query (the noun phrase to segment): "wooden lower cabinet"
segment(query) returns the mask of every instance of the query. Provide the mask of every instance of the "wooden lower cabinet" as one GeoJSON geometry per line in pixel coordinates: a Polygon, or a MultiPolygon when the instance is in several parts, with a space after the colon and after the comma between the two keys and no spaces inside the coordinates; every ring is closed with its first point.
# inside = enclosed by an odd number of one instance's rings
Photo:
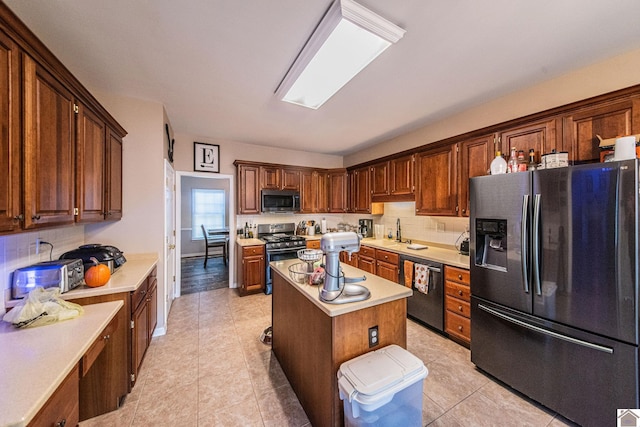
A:
{"type": "Polygon", "coordinates": [[[359,251],[357,260],[358,262],[357,267],[360,269],[372,274],[376,274],[376,249],[366,246],[361,246],[359,251]]]}
{"type": "Polygon", "coordinates": [[[153,271],[131,296],[131,363],[130,381],[133,388],[138,378],[140,369],[150,343],[157,321],[157,271],[154,267],[153,271]]]}
{"type": "Polygon", "coordinates": [[[445,332],[454,340],[470,345],[471,338],[470,299],[470,275],[468,270],[449,266],[445,266],[445,332]]]}
{"type": "Polygon", "coordinates": [[[243,246],[237,245],[237,272],[239,291],[241,296],[264,291],[266,283],[265,247],[262,245],[243,246]]]}
{"type": "Polygon", "coordinates": [[[343,263],[350,265],[357,268],[359,267],[358,263],[359,261],[359,257],[358,253],[353,253],[349,255],[347,252],[343,251],[341,252],[340,253],[340,262],[343,263]]]}
{"type": "Polygon", "coordinates": [[[321,245],[321,244],[320,240],[307,240],[306,244],[306,248],[309,249],[320,249],[321,245]]]}
{"type": "Polygon", "coordinates": [[[378,249],[376,251],[376,275],[396,283],[399,283],[399,255],[396,253],[378,249]]]}
{"type": "Polygon", "coordinates": [[[52,396],[29,424],[28,427],[49,427],[76,426],[80,420],[79,415],[79,397],[80,369],[77,364],[69,375],[63,381],[52,396]]]}

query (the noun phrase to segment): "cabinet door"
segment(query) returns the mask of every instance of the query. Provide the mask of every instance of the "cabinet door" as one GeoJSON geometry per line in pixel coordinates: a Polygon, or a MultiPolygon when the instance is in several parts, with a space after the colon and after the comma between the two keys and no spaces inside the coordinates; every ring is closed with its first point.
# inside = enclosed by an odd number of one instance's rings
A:
{"type": "Polygon", "coordinates": [[[355,213],[370,213],[371,209],[371,197],[369,168],[365,167],[353,171],[353,200],[352,211],[355,213]]]}
{"type": "Polygon", "coordinates": [[[133,313],[132,318],[133,325],[132,338],[132,365],[133,383],[139,378],[139,370],[143,360],[148,345],[149,333],[148,323],[149,313],[149,306],[146,302],[142,302],[133,313]]]}
{"type": "Polygon", "coordinates": [[[391,196],[414,196],[414,156],[410,155],[396,159],[390,161],[390,177],[389,188],[391,196]]]}
{"type": "Polygon", "coordinates": [[[634,124],[634,115],[640,115],[640,98],[635,98],[623,101],[602,103],[591,107],[582,109],[563,117],[563,150],[569,152],[569,160],[578,163],[599,162],[600,152],[598,135],[605,139],[628,135],[639,132],[638,128],[634,124]]]}
{"type": "Polygon", "coordinates": [[[420,215],[457,215],[456,162],[455,145],[448,145],[416,154],[417,179],[416,204],[416,213],[420,215]]]}
{"type": "Polygon", "coordinates": [[[553,118],[548,120],[534,124],[509,129],[500,134],[500,139],[502,147],[502,151],[508,156],[512,147],[524,151],[527,162],[529,150],[533,148],[537,159],[539,160],[541,155],[549,153],[554,149],[558,149],[561,145],[557,139],[557,135],[560,125],[556,125],[557,118],[553,118]]]}
{"type": "Polygon", "coordinates": [[[75,143],[74,120],[74,103],[72,94],[61,84],[28,56],[24,55],[24,151],[25,155],[24,168],[24,195],[25,213],[24,224],[25,228],[36,228],[40,226],[69,224],[74,222],[74,192],[75,176],[74,147],[75,143]]]}
{"type": "Polygon", "coordinates": [[[107,220],[118,220],[122,218],[123,209],[122,200],[122,154],[123,150],[122,143],[122,138],[110,129],[108,130],[106,160],[107,160],[106,196],[107,220]]]}
{"type": "Polygon", "coordinates": [[[347,189],[348,176],[347,175],[346,170],[340,170],[338,171],[329,171],[327,179],[328,179],[328,212],[333,213],[342,213],[346,212],[348,208],[347,189]]]}
{"type": "Polygon", "coordinates": [[[359,256],[358,254],[358,268],[372,274],[376,274],[376,260],[373,258],[367,257],[360,254],[359,256]]]}
{"type": "Polygon", "coordinates": [[[238,174],[238,214],[259,214],[261,209],[260,202],[260,169],[258,166],[238,164],[237,168],[238,174]]]}
{"type": "Polygon", "coordinates": [[[81,104],[78,103],[76,125],[76,205],[78,209],[77,222],[96,222],[104,220],[106,212],[105,205],[105,181],[106,127],[104,121],[100,120],[95,114],[81,104]]]}
{"type": "Polygon", "coordinates": [[[280,189],[280,175],[281,169],[278,167],[264,166],[260,167],[261,173],[261,189],[272,189],[276,190],[280,189]]]}
{"type": "Polygon", "coordinates": [[[157,299],[157,277],[150,277],[151,282],[149,285],[149,291],[147,295],[148,313],[148,344],[150,344],[155,329],[157,324],[157,310],[158,306],[157,299]]]}
{"type": "Polygon", "coordinates": [[[374,165],[370,167],[371,190],[371,194],[372,200],[379,196],[387,196],[390,194],[389,187],[389,175],[390,165],[389,161],[385,161],[374,165]]]}
{"type": "Polygon", "coordinates": [[[309,171],[302,171],[300,175],[300,213],[311,213],[315,212],[316,208],[316,195],[314,191],[314,183],[313,172],[309,171]]]}
{"type": "Polygon", "coordinates": [[[4,33],[0,32],[0,232],[13,231],[20,228],[21,163],[20,148],[20,102],[19,89],[20,85],[19,54],[17,46],[4,33]]]}
{"type": "Polygon", "coordinates": [[[282,188],[284,190],[294,190],[299,191],[300,187],[300,170],[284,168],[282,171],[282,178],[281,176],[282,188]]]}
{"type": "Polygon", "coordinates": [[[377,261],[376,271],[376,275],[396,283],[399,283],[399,270],[398,266],[393,264],[381,261],[377,261]]]}
{"type": "Polygon", "coordinates": [[[48,427],[52,426],[57,427],[62,427],[68,424],[70,426],[76,426],[79,421],[79,393],[78,389],[79,379],[79,366],[76,364],[73,369],[67,376],[33,419],[29,422],[28,427],[48,427]]]}
{"type": "Polygon", "coordinates": [[[490,164],[495,156],[493,151],[495,136],[492,134],[460,143],[460,178],[458,196],[459,200],[460,212],[461,216],[469,216],[469,179],[473,177],[487,175],[490,164]]]}
{"type": "Polygon", "coordinates": [[[313,171],[313,180],[315,184],[316,188],[316,208],[315,212],[322,213],[328,212],[328,203],[327,180],[327,174],[323,171],[313,171]]]}
{"type": "Polygon", "coordinates": [[[265,265],[264,256],[258,256],[256,257],[247,257],[243,259],[243,280],[242,287],[244,288],[244,292],[252,292],[262,290],[264,290],[265,284],[265,265]]]}

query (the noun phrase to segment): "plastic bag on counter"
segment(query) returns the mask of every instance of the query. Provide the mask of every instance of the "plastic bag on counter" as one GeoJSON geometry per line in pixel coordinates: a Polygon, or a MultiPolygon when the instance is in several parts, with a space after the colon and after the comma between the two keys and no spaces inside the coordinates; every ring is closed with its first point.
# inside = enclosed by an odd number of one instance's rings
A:
{"type": "Polygon", "coordinates": [[[84,311],[83,307],[77,304],[63,300],[59,297],[60,293],[59,288],[47,288],[37,287],[29,293],[26,299],[21,302],[11,310],[4,315],[3,320],[12,324],[18,328],[40,326],[74,318],[82,314],[84,311]]]}

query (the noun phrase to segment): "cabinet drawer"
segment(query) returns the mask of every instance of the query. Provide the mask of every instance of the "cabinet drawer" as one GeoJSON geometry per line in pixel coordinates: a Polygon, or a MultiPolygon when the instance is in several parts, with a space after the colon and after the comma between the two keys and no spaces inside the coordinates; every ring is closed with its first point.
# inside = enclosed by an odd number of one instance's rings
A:
{"type": "Polygon", "coordinates": [[[446,295],[449,295],[463,300],[469,302],[470,300],[470,287],[466,285],[454,282],[447,280],[445,283],[445,291],[446,295]]]}
{"type": "Polygon", "coordinates": [[[118,323],[118,316],[115,316],[111,322],[101,333],[84,355],[81,360],[81,377],[85,376],[93,364],[99,356],[117,329],[118,323]]]}
{"type": "Polygon", "coordinates": [[[75,367],[45,404],[45,405],[28,425],[28,427],[46,427],[62,425],[75,426],[79,423],[79,369],[77,365],[75,367]]]}
{"type": "Polygon", "coordinates": [[[321,243],[320,240],[308,240],[306,243],[306,248],[309,249],[320,249],[321,245],[319,244],[321,243]]]}
{"type": "Polygon", "coordinates": [[[446,330],[447,334],[448,333],[469,342],[471,338],[470,319],[461,316],[446,310],[445,318],[446,330]]]}
{"type": "Polygon", "coordinates": [[[242,256],[244,257],[248,257],[258,255],[263,255],[264,253],[264,248],[263,244],[258,246],[251,246],[243,247],[242,250],[242,256]]]}
{"type": "Polygon", "coordinates": [[[376,249],[371,247],[365,246],[361,246],[360,248],[359,255],[362,256],[374,258],[376,257],[376,249]]]}
{"type": "Polygon", "coordinates": [[[131,306],[132,313],[138,307],[141,302],[145,300],[148,289],[149,282],[146,278],[143,283],[132,293],[131,306]]]}
{"type": "Polygon", "coordinates": [[[462,269],[454,267],[446,266],[445,271],[445,279],[470,285],[470,274],[469,270],[462,269]]]}
{"type": "Polygon", "coordinates": [[[387,262],[396,265],[398,265],[399,261],[399,254],[383,250],[378,249],[376,252],[376,256],[377,260],[387,262]]]}
{"type": "Polygon", "coordinates": [[[446,301],[446,309],[450,311],[468,318],[470,318],[470,306],[469,302],[464,301],[457,298],[453,298],[447,294],[446,301]]]}

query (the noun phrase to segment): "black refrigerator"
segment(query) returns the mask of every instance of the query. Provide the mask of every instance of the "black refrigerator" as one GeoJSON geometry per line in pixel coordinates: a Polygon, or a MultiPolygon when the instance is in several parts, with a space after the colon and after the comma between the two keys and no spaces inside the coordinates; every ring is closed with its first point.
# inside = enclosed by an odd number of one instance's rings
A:
{"type": "Polygon", "coordinates": [[[536,171],[472,178],[470,182],[471,214],[470,270],[471,274],[471,359],[476,366],[524,394],[577,423],[587,426],[616,425],[617,409],[639,408],[638,377],[638,168],[637,159],[536,171]]]}

